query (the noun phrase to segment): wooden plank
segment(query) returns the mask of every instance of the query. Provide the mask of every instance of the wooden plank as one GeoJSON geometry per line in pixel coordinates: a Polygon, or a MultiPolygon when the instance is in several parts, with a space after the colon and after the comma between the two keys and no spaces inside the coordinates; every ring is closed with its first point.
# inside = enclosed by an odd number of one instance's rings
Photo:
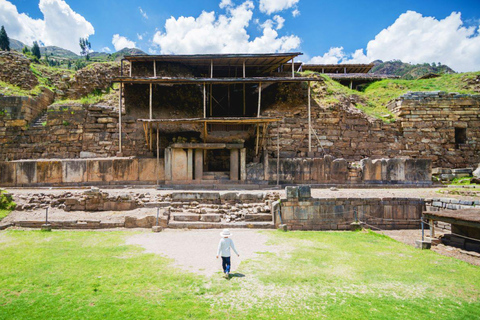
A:
{"type": "MultiPolygon", "coordinates": [[[[169,85],[175,84],[179,85],[190,84],[212,83],[217,84],[240,83],[256,83],[260,82],[269,83],[296,82],[314,81],[323,82],[324,80],[318,77],[294,77],[296,78],[288,77],[261,77],[239,78],[178,78],[162,77],[158,78],[150,77],[116,77],[111,80],[112,83],[145,83],[143,84],[154,83],[160,85],[164,84],[169,85]]],[[[374,78],[377,77],[369,74],[364,77],[374,78]]],[[[348,74],[343,76],[349,76],[348,74]]],[[[396,78],[392,76],[391,78],[396,78]]]]}

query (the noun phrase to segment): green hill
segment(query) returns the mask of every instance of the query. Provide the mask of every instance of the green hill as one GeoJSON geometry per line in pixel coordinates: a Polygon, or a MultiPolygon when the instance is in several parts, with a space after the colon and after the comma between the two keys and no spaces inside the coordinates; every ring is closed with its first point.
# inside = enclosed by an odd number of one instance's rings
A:
{"type": "Polygon", "coordinates": [[[395,60],[384,62],[380,60],[377,60],[373,62],[375,65],[370,72],[378,74],[383,74],[396,75],[401,77],[404,79],[416,79],[425,75],[432,74],[452,74],[456,72],[449,67],[440,63],[436,64],[437,63],[428,64],[430,63],[416,64],[405,63],[399,60],[395,60]]]}

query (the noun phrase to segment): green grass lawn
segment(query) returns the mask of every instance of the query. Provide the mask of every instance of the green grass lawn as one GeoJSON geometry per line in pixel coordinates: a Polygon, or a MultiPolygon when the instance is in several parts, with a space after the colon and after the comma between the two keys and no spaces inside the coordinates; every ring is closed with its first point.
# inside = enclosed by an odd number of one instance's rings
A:
{"type": "Polygon", "coordinates": [[[0,319],[250,319],[344,319],[348,318],[367,319],[476,319],[480,317],[480,268],[430,251],[421,251],[373,233],[355,232],[282,232],[268,231],[272,244],[283,245],[286,249],[280,253],[262,253],[258,258],[242,262],[238,271],[246,277],[234,277],[229,281],[221,278],[219,274],[212,277],[200,276],[173,268],[168,259],[152,254],[144,254],[142,248],[124,245],[126,237],[132,236],[135,232],[86,232],[56,231],[50,233],[37,231],[5,231],[0,233],[0,319]]]}

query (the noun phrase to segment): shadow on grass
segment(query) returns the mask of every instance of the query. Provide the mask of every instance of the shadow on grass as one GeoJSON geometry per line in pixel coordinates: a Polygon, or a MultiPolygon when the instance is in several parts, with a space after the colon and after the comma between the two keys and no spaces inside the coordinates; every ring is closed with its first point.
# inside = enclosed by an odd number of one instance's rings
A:
{"type": "Polygon", "coordinates": [[[230,273],[228,279],[229,281],[232,278],[239,277],[237,278],[241,278],[245,277],[245,275],[240,273],[230,273]]]}

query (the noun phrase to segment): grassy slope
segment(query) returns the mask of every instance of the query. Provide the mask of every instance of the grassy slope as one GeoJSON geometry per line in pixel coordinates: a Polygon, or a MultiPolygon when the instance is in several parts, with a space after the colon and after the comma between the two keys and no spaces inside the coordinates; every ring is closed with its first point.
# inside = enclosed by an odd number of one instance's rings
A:
{"type": "Polygon", "coordinates": [[[446,74],[437,78],[418,80],[410,80],[392,79],[375,82],[365,88],[364,92],[355,91],[341,85],[337,82],[332,80],[327,76],[321,75],[325,80],[327,95],[319,99],[323,104],[327,104],[338,101],[338,96],[350,96],[355,95],[361,98],[362,103],[357,104],[357,107],[369,115],[380,118],[382,114],[390,114],[385,105],[390,101],[409,91],[438,91],[455,92],[469,94],[479,94],[467,87],[466,80],[474,77],[480,74],[480,72],[471,72],[473,73],[451,74],[446,74]]]}
{"type": "Polygon", "coordinates": [[[7,216],[8,216],[8,215],[11,211],[12,210],[0,209],[0,221],[7,216]]]}
{"type": "Polygon", "coordinates": [[[218,276],[208,278],[174,270],[167,259],[151,254],[143,254],[141,248],[123,245],[124,239],[134,232],[71,232],[10,231],[0,233],[0,297],[0,318],[111,319],[154,318],[183,319],[295,319],[333,318],[384,319],[478,318],[480,314],[480,268],[428,251],[420,251],[373,233],[299,232],[268,232],[274,243],[291,247],[293,251],[278,254],[266,253],[257,259],[242,262],[239,271],[247,276],[226,281],[218,276]]]}

